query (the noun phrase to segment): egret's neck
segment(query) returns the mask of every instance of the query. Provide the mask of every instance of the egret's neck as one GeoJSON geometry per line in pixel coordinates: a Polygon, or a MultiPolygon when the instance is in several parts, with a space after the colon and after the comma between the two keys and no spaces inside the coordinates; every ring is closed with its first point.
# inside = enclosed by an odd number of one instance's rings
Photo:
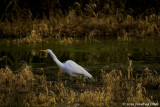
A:
{"type": "Polygon", "coordinates": [[[54,53],[50,53],[50,54],[57,65],[61,68],[63,67],[63,63],[60,62],[57,58],[54,53]]]}

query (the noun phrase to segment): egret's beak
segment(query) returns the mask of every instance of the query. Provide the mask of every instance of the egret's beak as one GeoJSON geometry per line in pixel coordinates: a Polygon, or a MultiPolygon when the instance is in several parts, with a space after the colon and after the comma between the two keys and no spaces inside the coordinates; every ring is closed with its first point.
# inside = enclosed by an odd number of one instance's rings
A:
{"type": "Polygon", "coordinates": [[[39,50],[45,52],[47,50],[39,50]]]}

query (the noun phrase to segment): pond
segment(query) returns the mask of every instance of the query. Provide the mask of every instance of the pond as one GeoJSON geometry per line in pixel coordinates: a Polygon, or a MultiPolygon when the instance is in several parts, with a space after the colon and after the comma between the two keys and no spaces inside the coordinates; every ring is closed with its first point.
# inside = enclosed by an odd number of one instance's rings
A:
{"type": "MultiPolygon", "coordinates": [[[[133,60],[133,68],[136,70],[147,68],[156,70],[159,74],[160,70],[160,47],[159,40],[145,39],[129,41],[120,41],[113,39],[98,39],[100,38],[90,40],[86,40],[83,38],[79,38],[71,39],[72,43],[64,42],[64,38],[57,38],[59,39],[53,38],[49,38],[51,39],[47,39],[47,42],[37,43],[32,43],[28,44],[22,43],[21,44],[14,42],[9,42],[11,41],[5,39],[1,40],[0,47],[0,68],[4,68],[5,66],[9,66],[14,72],[18,69],[25,63],[32,66],[33,71],[35,71],[35,72],[41,68],[43,68],[45,72],[47,79],[53,81],[52,78],[56,78],[59,69],[51,57],[51,56],[40,51],[40,50],[45,49],[51,49],[62,63],[69,59],[74,61],[78,63],[80,65],[84,67],[92,74],[94,78],[99,78],[100,73],[100,69],[102,69],[108,66],[112,69],[118,69],[127,68],[129,64],[128,65],[129,60],[133,60]]],[[[155,93],[155,98],[159,98],[157,97],[155,93]]]]}
{"type": "Polygon", "coordinates": [[[54,62],[50,55],[45,56],[47,55],[39,50],[46,49],[51,49],[55,54],[61,62],[65,62],[65,61],[70,59],[76,62],[86,68],[92,71],[97,72],[105,66],[111,66],[115,67],[122,66],[128,66],[128,59],[132,60],[135,67],[139,68],[144,67],[149,67],[153,69],[159,70],[160,66],[159,67],[160,61],[160,45],[158,39],[157,41],[149,40],[139,40],[127,42],[115,40],[113,39],[104,39],[106,40],[98,39],[89,41],[85,41],[82,39],[77,38],[74,43],[74,41],[70,44],[66,44],[57,42],[57,39],[51,39],[47,42],[34,44],[24,44],[8,43],[4,38],[0,44],[0,67],[3,67],[8,66],[12,69],[15,70],[19,68],[23,63],[28,63],[26,64],[32,65],[33,68],[51,68],[57,70],[59,70],[57,66],[54,62]]]}

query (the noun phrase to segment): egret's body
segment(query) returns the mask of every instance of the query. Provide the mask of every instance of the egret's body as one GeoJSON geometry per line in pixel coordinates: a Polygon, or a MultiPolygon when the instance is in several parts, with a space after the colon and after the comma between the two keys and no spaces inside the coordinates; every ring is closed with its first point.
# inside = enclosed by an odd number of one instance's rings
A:
{"type": "Polygon", "coordinates": [[[83,75],[89,78],[92,78],[92,75],[88,73],[85,69],[73,61],[71,60],[66,61],[65,63],[61,63],[57,58],[53,52],[49,49],[45,50],[40,50],[48,53],[52,56],[52,57],[55,62],[63,72],[65,72],[72,76],[83,75]]]}

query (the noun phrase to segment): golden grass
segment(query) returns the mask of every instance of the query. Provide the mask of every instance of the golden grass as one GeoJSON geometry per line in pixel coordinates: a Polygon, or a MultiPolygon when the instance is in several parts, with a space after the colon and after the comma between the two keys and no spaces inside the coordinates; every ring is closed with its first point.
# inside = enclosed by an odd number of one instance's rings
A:
{"type": "Polygon", "coordinates": [[[112,91],[108,90],[107,91],[103,89],[101,90],[97,89],[96,91],[84,91],[84,92],[80,94],[79,99],[79,103],[86,104],[84,105],[91,106],[109,106],[109,104],[112,104],[112,98],[115,96],[111,95],[110,91],[111,92],[112,91]]]}
{"type": "Polygon", "coordinates": [[[27,41],[28,42],[33,42],[38,41],[36,42],[41,42],[42,40],[41,38],[46,36],[48,37],[52,36],[53,37],[58,37],[62,36],[67,37],[82,36],[93,37],[91,36],[110,37],[116,37],[118,40],[123,41],[130,41],[132,37],[144,38],[149,36],[153,36],[158,37],[158,35],[160,35],[159,27],[160,23],[160,15],[156,15],[154,14],[147,16],[144,18],[135,18],[129,15],[124,16],[123,14],[112,15],[101,17],[97,17],[81,16],[77,16],[74,10],[71,10],[68,14],[68,15],[60,17],[61,16],[51,17],[48,19],[45,18],[41,20],[40,19],[30,20],[22,20],[18,19],[11,23],[11,22],[7,21],[7,20],[0,23],[0,28],[2,32],[2,35],[7,36],[16,36],[18,37],[25,36],[27,37],[21,40],[20,38],[19,42],[27,41]]]}
{"type": "MultiPolygon", "coordinates": [[[[36,30],[32,30],[30,34],[31,35],[26,36],[25,38],[19,39],[18,40],[18,44],[22,43],[26,43],[24,44],[29,43],[42,43],[42,38],[40,34],[39,33],[38,34],[36,30]]],[[[15,42],[17,42],[16,40],[15,42]]]]}
{"type": "Polygon", "coordinates": [[[58,80],[57,82],[53,81],[48,81],[46,80],[46,76],[42,75],[37,75],[32,73],[32,69],[31,67],[27,65],[23,65],[20,69],[14,72],[10,70],[7,66],[5,69],[0,68],[0,102],[1,106],[3,106],[12,105],[14,101],[13,93],[21,93],[23,94],[23,98],[22,105],[31,106],[49,106],[58,104],[73,105],[97,106],[105,106],[116,105],[120,103],[121,102],[126,102],[149,103],[152,101],[150,98],[146,97],[146,91],[147,91],[145,87],[150,86],[159,86],[160,80],[159,76],[156,71],[149,70],[148,68],[144,69],[143,74],[139,77],[134,77],[133,72],[132,61],[130,61],[127,73],[125,71],[117,70],[111,70],[109,73],[107,69],[101,70],[102,74],[102,84],[99,88],[94,85],[101,81],[92,81],[88,83],[86,83],[85,79],[84,81],[78,80],[80,82],[76,82],[68,80],[66,81],[70,81],[72,85],[69,85],[69,83],[62,79],[62,74],[60,71],[57,76],[58,80]]]}
{"type": "Polygon", "coordinates": [[[144,78],[143,82],[144,86],[148,87],[148,88],[152,87],[155,88],[159,88],[160,86],[160,75],[156,72],[158,71],[152,70],[148,69],[150,68],[145,68],[143,74],[143,78],[144,78]]]}

